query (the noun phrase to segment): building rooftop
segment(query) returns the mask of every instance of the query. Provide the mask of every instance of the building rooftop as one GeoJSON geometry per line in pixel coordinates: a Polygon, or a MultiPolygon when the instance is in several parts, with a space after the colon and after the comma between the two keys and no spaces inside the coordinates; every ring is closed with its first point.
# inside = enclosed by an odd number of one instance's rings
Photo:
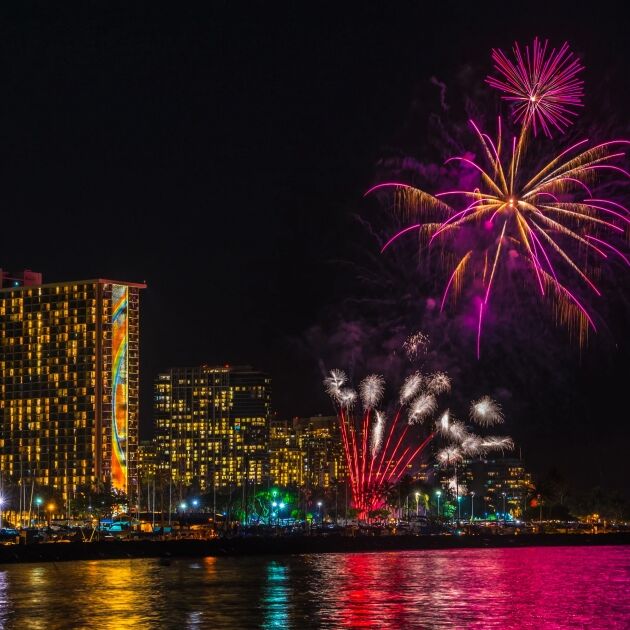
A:
{"type": "Polygon", "coordinates": [[[147,287],[146,283],[142,283],[100,278],[90,279],[72,280],[60,282],[46,283],[41,283],[41,274],[33,274],[39,276],[39,282],[30,282],[22,284],[23,278],[17,276],[13,278],[7,275],[1,277],[3,285],[7,279],[14,284],[7,286],[2,286],[0,290],[3,293],[15,291],[27,290],[35,288],[48,288],[52,287],[73,285],[80,284],[115,284],[138,288],[142,289],[147,287]]]}

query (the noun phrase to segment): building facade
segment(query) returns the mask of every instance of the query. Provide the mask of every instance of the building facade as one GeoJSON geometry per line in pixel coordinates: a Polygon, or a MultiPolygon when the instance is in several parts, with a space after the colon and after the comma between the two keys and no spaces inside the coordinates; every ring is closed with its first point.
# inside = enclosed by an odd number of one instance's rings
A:
{"type": "Polygon", "coordinates": [[[306,486],[313,487],[329,488],[334,482],[345,479],[345,470],[341,437],[337,416],[314,416],[305,418],[299,418],[294,421],[298,444],[303,453],[304,459],[303,479],[306,486]]]}
{"type": "Polygon", "coordinates": [[[271,482],[282,487],[295,486],[299,487],[303,485],[304,475],[304,453],[299,444],[296,430],[293,421],[281,420],[272,420],[270,427],[270,470],[271,482]]]}
{"type": "Polygon", "coordinates": [[[498,458],[485,461],[481,475],[483,498],[488,514],[500,514],[507,513],[517,518],[522,516],[526,508],[527,499],[534,490],[534,486],[531,474],[526,470],[523,461],[517,458],[498,458]]]}
{"type": "Polygon", "coordinates": [[[152,480],[156,478],[158,469],[158,461],[155,442],[154,440],[141,440],[138,445],[138,455],[137,459],[138,463],[138,476],[141,483],[150,479],[152,480]]]}
{"type": "Polygon", "coordinates": [[[277,420],[272,423],[270,445],[271,479],[274,484],[282,486],[294,485],[307,488],[330,488],[334,483],[345,479],[344,455],[337,416],[318,416],[295,418],[291,421],[283,421],[277,420]]]}
{"type": "Polygon", "coordinates": [[[139,294],[144,284],[99,279],[43,284],[40,274],[28,271],[13,275],[0,271],[1,286],[0,291],[0,469],[4,475],[23,484],[53,487],[68,498],[81,486],[98,490],[110,485],[116,491],[131,494],[137,482],[137,456],[139,393],[139,294]]]}
{"type": "Polygon", "coordinates": [[[470,460],[466,460],[458,466],[457,479],[452,468],[442,469],[439,475],[440,482],[449,497],[456,501],[458,492],[462,503],[462,515],[466,516],[472,508],[471,498],[474,492],[475,512],[476,517],[503,518],[505,514],[515,518],[521,517],[526,508],[528,497],[532,494],[534,487],[531,474],[526,470],[523,460],[512,457],[498,457],[470,460]]]}
{"type": "Polygon", "coordinates": [[[271,410],[271,380],[269,376],[250,367],[210,366],[173,368],[158,375],[154,385],[155,441],[159,468],[169,471],[173,482],[185,486],[197,484],[202,491],[208,488],[227,488],[242,485],[245,479],[254,484],[260,484],[269,477],[269,429],[271,410]]]}

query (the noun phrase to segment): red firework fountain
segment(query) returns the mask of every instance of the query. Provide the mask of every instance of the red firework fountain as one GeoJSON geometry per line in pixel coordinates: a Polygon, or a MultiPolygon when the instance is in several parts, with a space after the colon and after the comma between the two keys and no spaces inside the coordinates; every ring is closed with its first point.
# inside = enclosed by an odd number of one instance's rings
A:
{"type": "Polygon", "coordinates": [[[356,391],[343,387],[347,379],[344,373],[338,370],[332,370],[330,376],[324,381],[327,391],[336,404],[353,505],[359,512],[359,518],[366,518],[370,512],[384,507],[386,495],[390,487],[395,484],[418,459],[434,437],[433,431],[418,444],[408,445],[410,425],[423,422],[435,409],[437,404],[435,396],[450,387],[447,375],[437,374],[427,378],[415,373],[408,377],[400,392],[400,403],[393,419],[388,428],[384,413],[375,409],[382,397],[385,383],[381,376],[373,375],[366,377],[360,384],[360,395],[363,405],[363,413],[354,411],[358,396],[356,391]],[[408,422],[402,422],[403,408],[409,404],[408,422]]]}

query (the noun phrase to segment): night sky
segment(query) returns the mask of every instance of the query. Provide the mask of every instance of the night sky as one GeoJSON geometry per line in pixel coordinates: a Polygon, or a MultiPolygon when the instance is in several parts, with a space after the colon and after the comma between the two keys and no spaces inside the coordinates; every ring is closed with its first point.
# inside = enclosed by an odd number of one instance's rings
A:
{"type": "MultiPolygon", "coordinates": [[[[600,2],[587,5],[514,4],[514,13],[491,3],[402,3],[397,7],[342,9],[340,3],[212,3],[215,8],[125,8],[124,4],[84,2],[57,9],[42,3],[22,3],[0,9],[0,134],[2,225],[0,267],[12,270],[29,268],[43,272],[45,281],[101,277],[149,283],[142,297],[142,425],[145,436],[151,433],[151,381],[158,370],[175,365],[246,363],[271,372],[274,384],[274,406],[280,417],[331,411],[322,393],[319,359],[303,340],[358,290],[351,262],[362,247],[374,247],[355,220],[366,211],[362,193],[376,180],[378,160],[397,151],[422,156],[431,106],[440,98],[433,76],[450,87],[466,68],[479,84],[490,70],[490,49],[543,36],[558,44],[567,39],[586,65],[586,108],[603,117],[602,125],[623,133],[630,124],[627,22],[615,6],[600,2]]],[[[535,472],[544,474],[553,459],[574,484],[628,487],[627,422],[628,335],[624,302],[618,294],[610,307],[608,331],[602,341],[596,338],[575,362],[565,362],[565,348],[546,348],[548,363],[567,375],[557,392],[519,374],[505,410],[512,420],[509,427],[535,472]],[[526,400],[545,397],[530,408],[526,400]]],[[[510,367],[494,366],[503,387],[509,387],[510,367]]],[[[462,376],[474,385],[478,367],[462,376]]],[[[554,343],[570,344],[561,334],[554,343]]]]}

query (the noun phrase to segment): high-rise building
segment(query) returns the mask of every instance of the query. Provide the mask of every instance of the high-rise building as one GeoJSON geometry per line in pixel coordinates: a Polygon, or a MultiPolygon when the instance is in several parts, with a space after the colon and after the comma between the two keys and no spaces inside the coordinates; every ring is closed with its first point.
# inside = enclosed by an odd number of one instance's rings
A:
{"type": "Polygon", "coordinates": [[[531,474],[525,469],[523,461],[517,458],[510,457],[508,458],[499,458],[488,460],[484,463],[484,470],[485,474],[482,478],[483,486],[483,496],[487,513],[509,513],[516,517],[522,516],[526,508],[527,497],[533,492],[534,487],[531,474]]]}
{"type": "Polygon", "coordinates": [[[270,427],[270,438],[269,442],[270,458],[270,475],[272,483],[284,487],[292,485],[300,487],[303,483],[304,473],[304,453],[298,442],[297,432],[292,421],[282,420],[272,420],[270,427]]]}
{"type": "Polygon", "coordinates": [[[150,479],[155,479],[158,467],[158,461],[155,442],[154,440],[141,440],[138,445],[138,453],[137,462],[138,476],[141,482],[150,479]]]}
{"type": "Polygon", "coordinates": [[[338,421],[336,416],[315,416],[304,418],[296,418],[294,423],[298,445],[303,453],[303,483],[310,487],[320,487],[327,488],[331,486],[333,482],[345,479],[345,472],[342,443],[338,421]]]}
{"type": "Polygon", "coordinates": [[[139,388],[139,292],[146,285],[103,279],[82,280],[42,284],[41,274],[27,271],[12,275],[0,269],[0,468],[3,474],[27,484],[54,487],[67,497],[84,485],[97,490],[109,484],[115,490],[131,494],[136,482],[139,388]]]}
{"type": "Polygon", "coordinates": [[[449,491],[451,497],[455,498],[457,491],[462,499],[462,513],[470,509],[470,503],[465,498],[475,492],[475,515],[483,516],[503,515],[504,512],[517,518],[523,515],[528,497],[533,491],[534,487],[531,474],[527,471],[522,460],[514,457],[499,457],[468,460],[459,465],[456,478],[453,468],[442,469],[439,476],[441,484],[449,491]]]}
{"type": "Polygon", "coordinates": [[[160,468],[170,470],[173,481],[181,485],[197,484],[202,490],[209,487],[223,488],[242,484],[244,478],[258,485],[269,476],[268,464],[271,381],[269,376],[250,367],[221,367],[202,366],[198,367],[173,368],[158,375],[154,385],[154,405],[156,428],[156,445],[160,468]]]}

